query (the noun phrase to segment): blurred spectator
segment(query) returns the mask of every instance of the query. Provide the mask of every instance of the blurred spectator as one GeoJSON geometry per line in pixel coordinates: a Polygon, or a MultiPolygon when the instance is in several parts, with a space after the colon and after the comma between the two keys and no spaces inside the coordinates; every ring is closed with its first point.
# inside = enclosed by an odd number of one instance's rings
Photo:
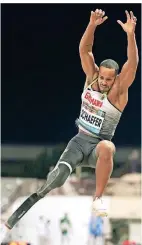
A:
{"type": "Polygon", "coordinates": [[[67,213],[63,214],[65,215],[60,219],[60,224],[61,240],[61,245],[65,245],[66,244],[68,245],[70,241],[70,234],[72,226],[71,221],[67,213]]]}
{"type": "Polygon", "coordinates": [[[104,245],[104,241],[103,232],[104,228],[103,221],[102,217],[96,217],[93,213],[90,219],[89,226],[89,238],[88,245],[104,245]]]}
{"type": "Polygon", "coordinates": [[[50,245],[51,243],[51,237],[50,226],[50,222],[51,224],[50,220],[47,220],[45,223],[45,227],[46,241],[47,243],[45,244],[50,245]]]}
{"type": "Polygon", "coordinates": [[[44,220],[46,219],[42,216],[40,216],[39,219],[37,227],[37,229],[39,240],[38,245],[50,245],[50,227],[49,229],[50,224],[50,220],[44,220]]]}
{"type": "Polygon", "coordinates": [[[137,150],[136,149],[132,150],[132,151],[128,157],[129,165],[129,171],[132,173],[141,172],[141,167],[140,156],[140,152],[137,150]]]}

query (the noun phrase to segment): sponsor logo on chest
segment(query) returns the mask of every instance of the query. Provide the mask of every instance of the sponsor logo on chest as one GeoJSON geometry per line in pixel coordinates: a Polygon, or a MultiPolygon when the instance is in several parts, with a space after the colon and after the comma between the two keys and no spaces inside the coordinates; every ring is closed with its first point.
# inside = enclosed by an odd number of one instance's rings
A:
{"type": "Polygon", "coordinates": [[[103,102],[99,100],[92,97],[91,93],[87,91],[84,96],[84,100],[85,98],[90,104],[101,108],[103,104],[103,102]]]}

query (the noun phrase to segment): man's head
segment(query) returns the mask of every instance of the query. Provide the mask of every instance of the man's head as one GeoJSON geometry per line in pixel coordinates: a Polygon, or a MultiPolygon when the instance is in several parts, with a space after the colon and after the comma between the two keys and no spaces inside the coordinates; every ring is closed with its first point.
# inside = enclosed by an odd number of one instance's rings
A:
{"type": "Polygon", "coordinates": [[[65,217],[68,217],[68,213],[66,211],[64,214],[65,217]]]}
{"type": "Polygon", "coordinates": [[[101,92],[108,92],[111,88],[113,86],[114,82],[119,70],[119,66],[118,65],[115,61],[111,59],[107,59],[107,60],[102,61],[100,65],[99,71],[98,82],[99,88],[101,92]]]}

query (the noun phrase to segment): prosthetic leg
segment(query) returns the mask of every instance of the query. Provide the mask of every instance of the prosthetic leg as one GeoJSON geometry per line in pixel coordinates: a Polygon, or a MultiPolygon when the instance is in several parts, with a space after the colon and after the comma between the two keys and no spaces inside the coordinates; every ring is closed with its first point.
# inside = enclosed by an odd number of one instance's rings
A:
{"type": "Polygon", "coordinates": [[[12,229],[17,222],[24,216],[31,207],[48,193],[52,190],[56,188],[61,187],[65,182],[68,177],[71,173],[72,172],[72,168],[69,163],[63,162],[59,162],[61,163],[57,164],[53,171],[48,174],[47,179],[47,180],[43,186],[38,189],[36,193],[34,193],[26,199],[24,203],[11,215],[5,224],[8,229],[12,229]]]}

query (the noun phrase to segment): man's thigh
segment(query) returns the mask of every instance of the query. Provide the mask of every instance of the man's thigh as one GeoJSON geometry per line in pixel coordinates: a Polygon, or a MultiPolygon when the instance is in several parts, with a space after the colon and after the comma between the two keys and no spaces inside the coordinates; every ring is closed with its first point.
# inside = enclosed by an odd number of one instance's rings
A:
{"type": "Polygon", "coordinates": [[[92,151],[91,152],[88,158],[88,163],[89,167],[95,168],[96,166],[97,158],[96,153],[96,149],[97,143],[96,145],[92,151]]]}
{"type": "Polygon", "coordinates": [[[97,159],[95,151],[96,147],[101,140],[100,139],[91,137],[87,135],[77,134],[75,137],[70,140],[66,148],[60,158],[58,162],[58,163],[62,162],[66,162],[70,164],[72,168],[73,169],[74,169],[78,166],[88,167],[95,168],[97,159]]]}
{"type": "Polygon", "coordinates": [[[71,165],[72,169],[74,170],[82,161],[84,157],[83,150],[83,146],[82,148],[83,143],[81,139],[80,139],[77,134],[76,136],[71,139],[68,144],[61,156],[58,162],[58,164],[65,162],[71,165]]]}
{"type": "Polygon", "coordinates": [[[96,149],[97,144],[93,146],[95,147],[93,148],[88,156],[85,156],[81,164],[82,167],[88,167],[95,168],[96,166],[97,159],[95,151],[96,149]]]}
{"type": "Polygon", "coordinates": [[[102,149],[106,149],[110,151],[111,150],[114,154],[115,152],[115,148],[114,144],[111,141],[103,140],[101,141],[97,144],[95,145],[93,150],[91,152],[88,158],[88,165],[91,167],[95,168],[96,166],[97,161],[99,152],[102,152],[102,149]]]}

